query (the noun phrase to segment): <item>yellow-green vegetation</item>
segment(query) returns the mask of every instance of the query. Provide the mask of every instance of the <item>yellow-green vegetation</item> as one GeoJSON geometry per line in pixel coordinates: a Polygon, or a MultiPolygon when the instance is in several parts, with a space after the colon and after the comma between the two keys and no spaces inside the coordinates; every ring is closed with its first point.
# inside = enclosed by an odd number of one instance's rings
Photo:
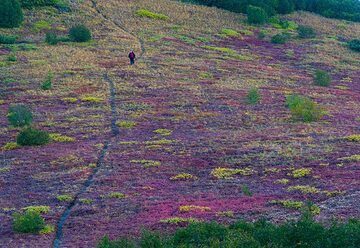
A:
{"type": "Polygon", "coordinates": [[[227,168],[223,168],[219,167],[217,168],[216,168],[211,171],[211,175],[219,179],[229,179],[233,178],[234,175],[238,175],[249,176],[254,174],[255,172],[254,170],[250,168],[237,169],[227,168]]]}
{"type": "Polygon", "coordinates": [[[156,13],[148,10],[146,9],[140,9],[136,11],[135,14],[140,17],[145,17],[153,19],[162,20],[167,20],[169,17],[165,15],[160,13],[156,13]]]}
{"type": "Polygon", "coordinates": [[[48,22],[44,20],[40,20],[42,21],[38,21],[33,24],[33,29],[36,33],[37,32],[44,30],[48,30],[51,29],[51,24],[48,22]]]}
{"type": "Polygon", "coordinates": [[[37,206],[30,206],[22,208],[25,211],[30,211],[35,212],[40,214],[41,213],[45,213],[45,214],[49,212],[50,211],[50,207],[48,206],[41,205],[37,206]]]}
{"type": "Polygon", "coordinates": [[[67,136],[57,133],[51,133],[53,134],[49,134],[50,139],[56,142],[74,142],[75,140],[76,139],[68,136],[67,136]]]}
{"type": "Polygon", "coordinates": [[[80,198],[79,201],[81,203],[86,204],[90,204],[94,201],[93,200],[86,198],[80,198]]]}
{"type": "Polygon", "coordinates": [[[180,206],[179,209],[180,212],[198,211],[205,212],[205,211],[209,211],[212,209],[209,207],[204,206],[188,205],[182,205],[184,206],[180,206]]]}
{"type": "Polygon", "coordinates": [[[320,193],[320,190],[315,187],[306,185],[294,185],[296,186],[291,186],[286,189],[289,191],[299,191],[304,194],[315,193],[320,193]]]}
{"type": "Polygon", "coordinates": [[[345,191],[336,190],[332,191],[325,190],[321,192],[327,195],[325,196],[332,197],[345,194],[345,191]]]}
{"type": "Polygon", "coordinates": [[[4,100],[0,100],[0,105],[4,104],[6,102],[4,100]]]}
{"type": "Polygon", "coordinates": [[[89,102],[98,103],[103,101],[103,99],[98,97],[92,96],[83,96],[85,97],[81,97],[80,100],[84,102],[89,102]]]}
{"type": "Polygon", "coordinates": [[[307,176],[311,174],[312,169],[310,168],[299,168],[301,169],[297,169],[293,170],[291,173],[287,174],[291,176],[294,178],[299,178],[307,176]]]}
{"type": "Polygon", "coordinates": [[[199,178],[191,174],[187,173],[181,173],[179,174],[178,174],[174,176],[170,177],[170,180],[176,181],[177,180],[195,180],[199,178]]]}
{"type": "Polygon", "coordinates": [[[4,150],[12,150],[16,149],[20,147],[20,145],[19,145],[15,142],[8,142],[10,143],[6,143],[2,148],[4,150]]]}
{"type": "Polygon", "coordinates": [[[191,218],[176,217],[173,217],[169,218],[160,220],[161,223],[177,224],[184,223],[195,223],[201,221],[195,218],[193,218],[189,217],[191,218]]]}
{"type": "Polygon", "coordinates": [[[127,129],[131,129],[137,125],[137,123],[133,121],[119,121],[115,124],[121,128],[127,129]]]}
{"type": "Polygon", "coordinates": [[[161,140],[157,140],[145,141],[144,144],[147,145],[159,145],[159,146],[163,145],[167,145],[172,144],[176,142],[176,140],[160,139],[161,140]]]}
{"type": "Polygon", "coordinates": [[[342,160],[355,162],[360,161],[360,154],[356,154],[351,156],[340,158],[338,159],[341,160],[342,160]]]}
{"type": "Polygon", "coordinates": [[[58,201],[63,202],[70,202],[74,199],[72,195],[65,194],[63,195],[59,195],[56,197],[58,201]]]}
{"type": "Polygon", "coordinates": [[[66,97],[61,99],[65,102],[71,103],[75,103],[79,100],[77,98],[71,97],[66,97]]]}
{"type": "Polygon", "coordinates": [[[170,136],[172,134],[172,130],[161,128],[159,129],[157,129],[153,131],[154,133],[159,134],[163,136],[170,136]]]}
{"type": "Polygon", "coordinates": [[[5,168],[0,168],[0,173],[10,172],[12,170],[8,167],[3,167],[5,168]]]}
{"type": "Polygon", "coordinates": [[[282,171],[282,169],[276,168],[265,168],[264,171],[264,173],[278,173],[282,171]]]}
{"type": "Polygon", "coordinates": [[[236,59],[243,60],[251,60],[253,59],[249,56],[241,54],[238,54],[237,51],[234,50],[226,47],[222,47],[208,46],[203,46],[204,49],[220,52],[228,55],[236,59]]]}
{"type": "MultiPolygon", "coordinates": [[[[306,204],[305,203],[301,201],[285,200],[272,200],[271,203],[275,204],[279,204],[286,208],[293,209],[300,209],[304,208],[306,204]]],[[[309,206],[309,208],[310,212],[314,215],[316,215],[320,214],[321,210],[320,209],[317,205],[313,204],[309,206]]]]}
{"type": "Polygon", "coordinates": [[[133,163],[137,163],[141,164],[146,168],[153,167],[157,167],[161,165],[161,162],[160,161],[148,160],[132,160],[129,162],[133,163]]]}
{"type": "Polygon", "coordinates": [[[279,179],[274,182],[277,184],[283,184],[284,185],[289,183],[289,179],[283,178],[284,179],[279,179]]]}
{"type": "Polygon", "coordinates": [[[108,194],[104,197],[110,198],[114,198],[118,199],[125,198],[126,196],[126,195],[120,192],[112,192],[108,194]]]}
{"type": "Polygon", "coordinates": [[[355,135],[351,135],[344,138],[348,140],[351,141],[356,142],[360,142],[360,134],[353,134],[355,135]]]}
{"type": "Polygon", "coordinates": [[[44,235],[52,233],[55,231],[55,226],[53,225],[45,225],[45,226],[41,231],[40,229],[39,234],[44,235]]]}
{"type": "Polygon", "coordinates": [[[221,217],[235,218],[234,217],[234,212],[232,211],[220,211],[216,213],[216,216],[221,217]]]}
{"type": "Polygon", "coordinates": [[[220,31],[220,35],[222,36],[229,37],[234,37],[239,36],[239,34],[236,30],[225,28],[224,28],[220,31]]]}
{"type": "Polygon", "coordinates": [[[286,208],[295,209],[299,209],[303,207],[304,205],[304,203],[300,201],[286,200],[272,200],[271,203],[275,204],[279,204],[286,208]]]}

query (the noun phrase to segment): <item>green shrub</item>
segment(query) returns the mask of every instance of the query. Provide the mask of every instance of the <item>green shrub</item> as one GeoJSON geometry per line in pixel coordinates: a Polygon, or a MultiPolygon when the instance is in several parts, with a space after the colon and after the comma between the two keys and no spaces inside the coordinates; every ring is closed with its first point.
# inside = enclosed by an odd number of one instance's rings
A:
{"type": "Polygon", "coordinates": [[[20,132],[17,137],[17,142],[19,145],[26,146],[37,146],[47,144],[50,140],[49,134],[47,132],[31,128],[32,127],[27,127],[20,132]]]}
{"type": "Polygon", "coordinates": [[[25,8],[30,8],[44,6],[54,6],[56,4],[57,0],[20,0],[21,6],[25,8]]]}
{"type": "Polygon", "coordinates": [[[287,33],[280,33],[275,35],[271,38],[271,42],[275,44],[284,44],[290,39],[290,35],[287,33]]]}
{"type": "Polygon", "coordinates": [[[355,39],[348,42],[348,47],[352,50],[358,52],[360,52],[360,39],[355,39]]]}
{"type": "Polygon", "coordinates": [[[39,212],[33,211],[26,211],[23,213],[15,213],[13,216],[13,229],[15,232],[22,233],[39,233],[45,226],[45,222],[43,218],[41,216],[39,212]]]}
{"type": "Polygon", "coordinates": [[[84,25],[75,25],[77,26],[73,26],[69,31],[69,36],[72,41],[77,42],[86,42],[91,40],[91,31],[84,25]]]}
{"type": "Polygon", "coordinates": [[[314,81],[315,85],[319,86],[323,86],[325,87],[330,85],[331,81],[331,77],[326,71],[322,70],[316,70],[314,76],[314,81]]]}
{"type": "Polygon", "coordinates": [[[250,5],[249,5],[247,9],[248,21],[249,23],[254,24],[264,24],[267,20],[267,15],[264,9],[263,8],[250,5]]]}
{"type": "Polygon", "coordinates": [[[51,32],[47,32],[46,34],[45,41],[47,44],[52,45],[57,45],[59,41],[57,35],[55,33],[51,32]]]}
{"type": "Polygon", "coordinates": [[[1,0],[0,3],[0,28],[10,28],[19,27],[23,20],[23,13],[21,7],[21,6],[18,0],[1,0]]]}
{"type": "Polygon", "coordinates": [[[293,12],[295,8],[295,4],[294,4],[293,0],[279,0],[278,4],[278,8],[277,9],[278,13],[283,14],[287,14],[293,12]]]}
{"type": "Polygon", "coordinates": [[[17,38],[17,36],[7,35],[1,35],[0,33],[0,44],[14,44],[16,42],[17,38]]]}
{"type": "Polygon", "coordinates": [[[303,39],[314,38],[316,37],[316,33],[314,29],[312,27],[308,26],[300,25],[298,28],[298,34],[299,38],[303,39]]]}
{"type": "Polygon", "coordinates": [[[16,55],[12,54],[8,56],[6,60],[9,62],[16,62],[17,60],[17,59],[16,55]]]}
{"type": "Polygon", "coordinates": [[[309,98],[294,94],[287,97],[286,102],[287,106],[290,110],[293,117],[293,119],[298,120],[305,122],[311,122],[316,121],[322,118],[324,114],[324,111],[314,102],[310,99],[309,98]]]}
{"type": "Polygon", "coordinates": [[[126,239],[120,239],[112,241],[108,236],[104,236],[97,245],[96,248],[135,248],[134,242],[130,240],[126,239]]]}
{"type": "Polygon", "coordinates": [[[256,104],[259,102],[261,97],[257,88],[254,88],[250,89],[246,96],[246,102],[249,104],[255,105],[256,104]]]}
{"type": "Polygon", "coordinates": [[[19,105],[14,105],[10,106],[7,117],[8,117],[8,120],[12,126],[17,127],[23,127],[31,124],[33,119],[33,116],[30,110],[27,106],[18,104],[19,105]]]}
{"type": "Polygon", "coordinates": [[[220,247],[227,248],[314,248],[322,247],[327,248],[336,248],[341,247],[352,248],[359,247],[360,241],[360,220],[352,220],[342,223],[336,220],[330,225],[325,224],[314,221],[312,213],[314,208],[312,204],[308,204],[307,208],[300,219],[296,221],[288,221],[278,225],[269,222],[262,219],[254,222],[239,221],[229,226],[222,225],[215,223],[193,223],[186,227],[176,230],[174,234],[159,235],[152,232],[143,233],[140,241],[123,239],[112,241],[106,236],[101,239],[96,248],[123,248],[127,247],[132,248],[136,247],[147,248],[187,248],[204,247],[216,248],[220,247]]]}
{"type": "Polygon", "coordinates": [[[52,87],[52,81],[54,76],[53,73],[49,72],[47,75],[47,76],[44,82],[42,83],[41,88],[41,89],[46,90],[50,90],[52,87]]]}

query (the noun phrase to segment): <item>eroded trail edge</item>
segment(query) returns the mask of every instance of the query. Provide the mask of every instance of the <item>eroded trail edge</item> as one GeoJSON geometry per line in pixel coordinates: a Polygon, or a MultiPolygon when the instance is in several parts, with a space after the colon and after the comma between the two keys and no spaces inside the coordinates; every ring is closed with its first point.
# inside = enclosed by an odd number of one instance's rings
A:
{"type": "MultiPolygon", "coordinates": [[[[107,140],[106,140],[97,160],[96,166],[85,182],[84,182],[79,191],[74,197],[65,210],[62,214],[56,226],[56,231],[55,238],[53,242],[53,248],[61,248],[61,243],[63,236],[63,228],[65,224],[71,213],[71,211],[76,205],[80,196],[87,191],[88,188],[93,184],[95,176],[99,170],[103,167],[106,154],[111,144],[111,137],[107,140]]],[[[120,134],[119,128],[117,127],[116,123],[118,119],[116,108],[115,99],[116,94],[114,82],[109,78],[108,74],[104,74],[103,79],[108,83],[109,87],[110,94],[108,99],[111,109],[111,128],[112,138],[120,134]]]]}

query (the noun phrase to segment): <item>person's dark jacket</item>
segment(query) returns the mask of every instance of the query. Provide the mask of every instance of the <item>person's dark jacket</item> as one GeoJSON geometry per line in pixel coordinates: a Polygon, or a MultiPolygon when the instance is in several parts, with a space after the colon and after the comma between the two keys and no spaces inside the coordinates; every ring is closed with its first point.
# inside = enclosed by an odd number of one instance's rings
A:
{"type": "Polygon", "coordinates": [[[136,57],[134,52],[130,52],[129,54],[129,58],[133,60],[134,58],[135,60],[135,56],[136,57]]]}

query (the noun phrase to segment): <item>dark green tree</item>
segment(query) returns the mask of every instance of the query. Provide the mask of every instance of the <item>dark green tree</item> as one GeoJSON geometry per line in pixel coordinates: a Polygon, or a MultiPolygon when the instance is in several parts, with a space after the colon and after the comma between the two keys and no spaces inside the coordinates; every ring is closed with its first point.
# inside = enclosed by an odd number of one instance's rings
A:
{"type": "Polygon", "coordinates": [[[267,15],[265,11],[265,10],[260,7],[256,7],[256,6],[249,5],[247,10],[248,18],[248,22],[252,24],[264,24],[267,20],[267,15]]]}
{"type": "Polygon", "coordinates": [[[295,7],[294,3],[290,0],[279,0],[278,8],[278,12],[281,14],[286,14],[290,13],[294,11],[295,7]]]}
{"type": "Polygon", "coordinates": [[[18,0],[1,0],[0,3],[0,27],[3,28],[12,28],[20,26],[23,20],[23,13],[21,7],[21,6],[18,0]]]}

